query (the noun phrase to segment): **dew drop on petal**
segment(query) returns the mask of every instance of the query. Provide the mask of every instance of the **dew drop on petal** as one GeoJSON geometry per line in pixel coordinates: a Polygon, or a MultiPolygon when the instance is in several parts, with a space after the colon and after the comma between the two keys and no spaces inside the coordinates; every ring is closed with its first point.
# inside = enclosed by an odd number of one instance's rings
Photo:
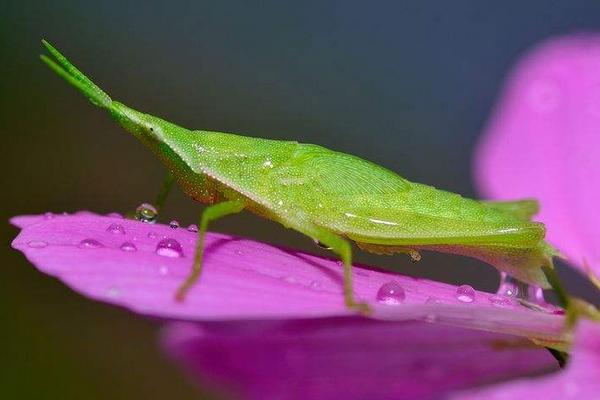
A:
{"type": "Polygon", "coordinates": [[[391,281],[382,285],[379,289],[376,296],[376,300],[381,303],[392,305],[396,305],[404,302],[406,295],[404,290],[397,282],[391,281]]]}
{"type": "Polygon", "coordinates": [[[501,272],[501,278],[500,283],[496,294],[502,296],[515,298],[519,296],[519,283],[516,279],[504,272],[501,272]]]}
{"type": "Polygon", "coordinates": [[[461,302],[466,303],[470,303],[474,301],[475,299],[475,290],[469,285],[462,285],[457,288],[456,294],[456,298],[461,302]]]}
{"type": "Polygon", "coordinates": [[[157,244],[156,249],[156,253],[162,256],[172,258],[183,257],[183,250],[181,244],[176,240],[171,238],[167,238],[162,240],[157,244]]]}
{"type": "Polygon", "coordinates": [[[534,306],[539,306],[543,307],[548,305],[544,298],[543,288],[523,282],[505,273],[501,273],[501,278],[499,287],[496,293],[498,295],[520,300],[521,304],[526,304],[534,306]]]}
{"type": "Polygon", "coordinates": [[[158,212],[156,208],[152,205],[148,203],[144,203],[137,207],[136,212],[136,219],[142,222],[151,223],[155,223],[158,216],[158,212]]]}
{"type": "Polygon", "coordinates": [[[94,239],[93,239],[88,238],[81,241],[78,246],[80,248],[87,248],[89,249],[105,247],[101,243],[94,239]]]}
{"type": "Polygon", "coordinates": [[[137,248],[133,243],[129,242],[124,242],[120,247],[121,250],[124,251],[129,252],[133,252],[137,251],[137,248]]]}
{"type": "Polygon", "coordinates": [[[431,296],[427,298],[425,302],[427,304],[435,305],[436,304],[441,304],[441,300],[439,298],[432,296],[431,296]]]}
{"type": "Polygon", "coordinates": [[[173,220],[169,223],[169,227],[173,229],[175,229],[179,228],[180,225],[178,221],[174,220],[173,220]]]}
{"type": "Polygon", "coordinates": [[[527,292],[526,299],[529,302],[537,305],[541,305],[542,306],[547,305],[547,302],[545,301],[543,289],[539,286],[533,285],[529,285],[527,292]]]}
{"type": "Polygon", "coordinates": [[[115,234],[125,234],[125,230],[123,226],[119,224],[113,223],[107,228],[107,232],[109,232],[115,234]]]}
{"type": "Polygon", "coordinates": [[[194,233],[198,232],[198,228],[197,225],[193,224],[192,224],[188,226],[187,229],[190,232],[194,232],[194,233]]]}
{"type": "Polygon", "coordinates": [[[157,234],[153,232],[149,232],[147,235],[148,238],[153,239],[157,237],[157,234]]]}

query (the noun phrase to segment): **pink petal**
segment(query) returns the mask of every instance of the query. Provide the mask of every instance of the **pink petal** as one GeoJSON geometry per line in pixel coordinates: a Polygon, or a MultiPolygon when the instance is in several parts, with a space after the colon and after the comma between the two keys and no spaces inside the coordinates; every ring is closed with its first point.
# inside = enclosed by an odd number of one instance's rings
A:
{"type": "Polygon", "coordinates": [[[226,390],[233,398],[254,399],[394,399],[398,400],[444,398],[450,391],[464,389],[514,378],[556,370],[557,366],[549,353],[515,337],[421,322],[379,322],[356,318],[352,319],[328,319],[272,323],[248,323],[243,330],[232,331],[222,327],[189,323],[174,323],[167,325],[163,335],[163,346],[170,357],[185,367],[190,377],[218,390],[226,390]]]}
{"type": "Polygon", "coordinates": [[[531,197],[539,199],[542,207],[539,219],[547,224],[549,240],[558,246],[576,266],[583,268],[587,261],[596,275],[600,276],[600,214],[597,209],[600,199],[600,102],[600,35],[575,35],[552,40],[535,49],[526,56],[514,70],[480,145],[475,162],[475,176],[482,194],[494,199],[511,199],[531,197]]]}
{"type": "MultiPolygon", "coordinates": [[[[59,216],[49,219],[37,219],[35,223],[27,224],[13,242],[13,247],[22,251],[39,270],[60,279],[79,293],[92,298],[126,307],[139,313],[153,316],[204,321],[349,316],[356,315],[345,307],[342,296],[342,268],[337,261],[279,248],[248,240],[217,234],[207,235],[202,280],[189,294],[184,303],[174,301],[174,292],[189,273],[195,248],[196,234],[181,228],[175,229],[162,225],[152,225],[130,220],[80,213],[70,216],[59,216]],[[157,254],[157,243],[166,238],[174,239],[182,245],[184,257],[169,257],[157,254]],[[103,246],[96,248],[80,248],[80,242],[91,238],[103,246]],[[124,243],[134,244],[138,251],[125,251],[121,249],[124,243]],[[108,231],[111,224],[118,224],[122,229],[108,231]]],[[[473,301],[469,303],[459,301],[456,286],[379,271],[357,265],[354,270],[355,294],[373,305],[373,318],[401,321],[422,320],[525,336],[559,344],[565,339],[562,332],[563,318],[555,309],[535,311],[516,304],[493,305],[490,293],[475,292],[473,301]],[[394,305],[376,300],[381,286],[394,281],[405,292],[405,299],[394,305]]]]}
{"type": "Polygon", "coordinates": [[[587,320],[582,320],[576,330],[574,344],[571,354],[571,358],[566,370],[537,380],[521,380],[502,385],[459,395],[455,399],[468,400],[507,400],[537,398],[548,400],[563,400],[567,399],[588,400],[595,400],[600,398],[600,325],[587,320]]]}

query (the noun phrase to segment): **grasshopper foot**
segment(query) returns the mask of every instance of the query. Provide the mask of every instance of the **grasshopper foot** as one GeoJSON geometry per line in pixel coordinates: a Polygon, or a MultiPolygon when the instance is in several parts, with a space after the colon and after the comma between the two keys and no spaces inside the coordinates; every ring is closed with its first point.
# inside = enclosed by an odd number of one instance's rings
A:
{"type": "Polygon", "coordinates": [[[365,302],[356,302],[352,301],[352,302],[347,303],[347,307],[351,310],[357,312],[362,315],[364,316],[368,316],[372,314],[372,310],[369,304],[365,302]]]}
{"type": "Polygon", "coordinates": [[[196,273],[192,273],[179,287],[175,293],[175,300],[180,303],[183,303],[190,289],[194,286],[197,281],[199,277],[196,273]]]}

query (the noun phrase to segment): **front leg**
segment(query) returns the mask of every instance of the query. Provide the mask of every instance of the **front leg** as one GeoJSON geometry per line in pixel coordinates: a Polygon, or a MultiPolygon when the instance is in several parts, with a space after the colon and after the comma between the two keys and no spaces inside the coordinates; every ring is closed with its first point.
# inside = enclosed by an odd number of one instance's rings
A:
{"type": "Polygon", "coordinates": [[[177,290],[175,297],[177,301],[183,301],[191,288],[198,280],[201,274],[202,262],[204,246],[204,240],[209,222],[216,220],[227,215],[238,213],[242,211],[246,205],[244,201],[240,200],[232,200],[208,206],[204,211],[201,216],[199,223],[198,237],[196,247],[194,261],[192,266],[192,270],[190,274],[177,290]]]}
{"type": "Polygon", "coordinates": [[[161,212],[163,208],[167,198],[172,188],[175,181],[173,175],[168,171],[164,179],[159,192],[155,200],[154,205],[157,211],[157,214],[161,212]]]}

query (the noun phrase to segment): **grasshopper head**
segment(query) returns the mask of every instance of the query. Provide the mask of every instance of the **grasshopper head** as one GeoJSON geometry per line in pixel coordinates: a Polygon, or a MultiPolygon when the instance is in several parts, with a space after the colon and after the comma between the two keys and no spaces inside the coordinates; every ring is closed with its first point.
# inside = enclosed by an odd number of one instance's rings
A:
{"type": "Polygon", "coordinates": [[[154,150],[161,146],[168,145],[168,136],[178,130],[183,130],[183,128],[154,116],[140,112],[128,107],[121,103],[113,100],[110,110],[111,116],[124,128],[149,147],[154,150]]]}
{"type": "Polygon", "coordinates": [[[123,128],[131,133],[136,137],[146,143],[161,142],[162,136],[162,129],[156,121],[154,121],[156,118],[128,107],[116,101],[113,101],[110,111],[111,115],[123,128]]]}

